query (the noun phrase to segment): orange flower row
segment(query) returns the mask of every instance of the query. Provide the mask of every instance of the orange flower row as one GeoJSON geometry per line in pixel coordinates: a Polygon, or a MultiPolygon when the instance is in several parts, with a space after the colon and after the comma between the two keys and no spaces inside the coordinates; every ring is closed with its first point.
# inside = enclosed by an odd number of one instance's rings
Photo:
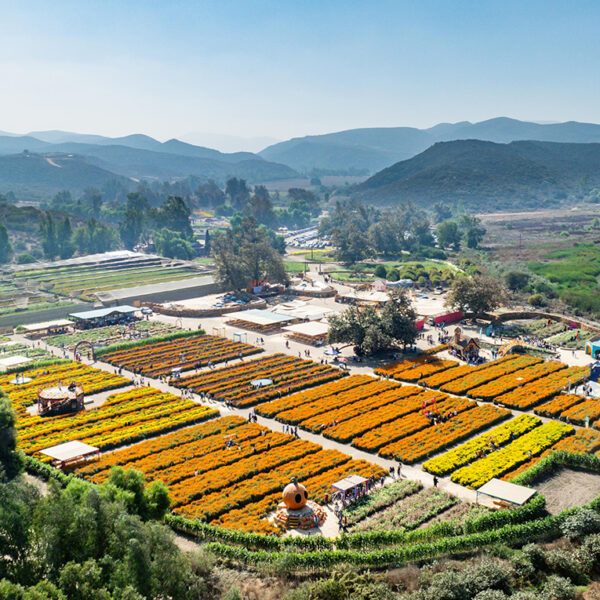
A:
{"type": "Polygon", "coordinates": [[[558,417],[563,411],[584,401],[586,398],[573,394],[558,394],[551,400],[534,409],[534,413],[540,416],[552,418],[558,417]]]}
{"type": "Polygon", "coordinates": [[[587,419],[589,424],[593,423],[596,419],[600,418],[600,402],[596,399],[588,399],[569,408],[561,413],[560,418],[568,421],[577,425],[584,425],[587,419]]]}
{"type": "Polygon", "coordinates": [[[479,431],[508,417],[511,412],[489,405],[483,405],[474,408],[456,416],[445,422],[424,430],[380,449],[379,454],[385,458],[392,458],[410,464],[420,461],[442,450],[471,436],[479,431]]]}
{"type": "MultiPolygon", "coordinates": [[[[115,452],[102,455],[100,459],[78,469],[77,473],[82,476],[88,477],[104,471],[108,472],[113,466],[131,466],[141,460],[152,455],[159,456],[172,448],[176,448],[194,442],[205,442],[207,450],[213,447],[222,447],[224,436],[233,432],[238,439],[241,434],[241,426],[251,427],[244,418],[237,416],[227,416],[164,435],[160,437],[142,442],[115,452]]],[[[254,424],[255,429],[261,427],[254,424]]]]}
{"type": "Polygon", "coordinates": [[[528,366],[541,362],[541,359],[526,355],[517,357],[513,356],[505,360],[493,361],[477,367],[469,374],[465,376],[440,386],[440,389],[449,393],[459,394],[463,394],[472,389],[498,378],[528,366]]]}
{"type": "MultiPolygon", "coordinates": [[[[404,399],[404,405],[407,406],[415,395],[423,393],[423,389],[417,386],[406,386],[398,385],[382,392],[356,401],[336,409],[329,410],[326,414],[318,414],[300,422],[302,428],[313,431],[322,431],[325,427],[332,426],[334,427],[344,422],[362,415],[366,418],[379,408],[392,403],[397,404],[400,399],[404,399]],[[335,421],[336,425],[332,425],[335,421]]],[[[410,408],[405,412],[410,412],[410,408]]],[[[364,386],[369,388],[372,386],[364,386]]]]}
{"type": "MultiPolygon", "coordinates": [[[[429,418],[421,412],[413,412],[399,419],[388,422],[372,429],[360,437],[353,440],[352,445],[360,449],[373,452],[385,445],[399,440],[429,427],[435,428],[429,418]]],[[[441,415],[455,412],[459,413],[470,410],[476,407],[476,403],[468,400],[457,398],[449,398],[437,403],[437,409],[441,415]]],[[[450,420],[457,418],[457,416],[452,416],[450,420]]]]}
{"type": "Polygon", "coordinates": [[[396,379],[413,382],[458,365],[457,361],[440,359],[439,358],[421,354],[414,358],[404,360],[375,370],[375,374],[383,376],[392,377],[396,379]]]}
{"type": "Polygon", "coordinates": [[[535,364],[506,375],[470,390],[467,395],[471,397],[485,400],[489,400],[528,383],[560,370],[566,368],[565,364],[555,361],[547,361],[547,362],[535,364]]]}
{"type": "Polygon", "coordinates": [[[442,385],[471,373],[477,368],[470,365],[461,365],[459,366],[442,371],[420,380],[420,385],[436,389],[442,385]]]}
{"type": "Polygon", "coordinates": [[[579,367],[570,367],[565,369],[562,369],[539,380],[534,381],[495,398],[495,403],[511,408],[522,410],[527,410],[558,393],[569,384],[574,385],[589,376],[589,368],[579,367]]]}
{"type": "Polygon", "coordinates": [[[198,393],[203,392],[223,401],[227,400],[237,406],[244,407],[253,405],[293,391],[342,377],[347,373],[326,365],[320,365],[312,361],[288,356],[281,354],[277,354],[272,356],[205,373],[183,377],[174,383],[179,387],[186,387],[198,393]],[[256,379],[270,379],[273,383],[267,386],[255,388],[250,383],[256,379]]]}
{"type": "Polygon", "coordinates": [[[262,352],[262,349],[248,344],[232,341],[225,338],[207,335],[200,335],[191,337],[183,338],[120,350],[103,355],[103,360],[111,364],[117,365],[132,371],[152,377],[156,377],[169,374],[173,368],[178,367],[184,370],[196,368],[201,365],[205,366],[208,361],[219,362],[236,358],[240,355],[246,356],[262,352]]]}
{"type": "Polygon", "coordinates": [[[323,417],[328,421],[334,418],[329,414],[324,414],[346,405],[350,405],[354,402],[388,392],[392,392],[397,388],[402,388],[400,384],[393,383],[383,380],[373,379],[370,384],[362,386],[328,397],[324,397],[312,402],[301,405],[279,413],[276,418],[282,422],[296,424],[316,416],[322,423],[323,417]]]}
{"type": "Polygon", "coordinates": [[[339,394],[348,390],[369,384],[373,381],[373,378],[367,375],[351,375],[351,376],[325,384],[268,402],[256,408],[256,412],[266,417],[271,418],[281,412],[321,398],[325,398],[339,394]]]}
{"type": "MultiPolygon", "coordinates": [[[[419,393],[404,397],[399,394],[393,401],[371,411],[366,414],[361,414],[355,417],[341,422],[332,427],[325,430],[324,436],[346,443],[370,430],[388,422],[402,417],[413,412],[428,410],[433,412],[442,409],[437,405],[449,397],[445,394],[417,388],[419,393]]],[[[404,388],[415,390],[413,386],[403,386],[400,391],[404,388]]]]}

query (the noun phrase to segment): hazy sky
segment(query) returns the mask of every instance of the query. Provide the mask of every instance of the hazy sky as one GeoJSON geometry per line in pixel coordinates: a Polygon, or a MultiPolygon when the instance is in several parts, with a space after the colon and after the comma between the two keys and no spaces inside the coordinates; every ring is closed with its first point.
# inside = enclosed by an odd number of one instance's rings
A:
{"type": "Polygon", "coordinates": [[[410,125],[425,128],[441,121],[480,120],[503,115],[527,120],[550,121],[574,120],[600,122],[600,1],[497,1],[263,0],[54,0],[0,1],[0,130],[19,132],[41,129],[60,129],[116,136],[140,131],[165,140],[193,131],[283,138],[358,127],[410,125]]]}

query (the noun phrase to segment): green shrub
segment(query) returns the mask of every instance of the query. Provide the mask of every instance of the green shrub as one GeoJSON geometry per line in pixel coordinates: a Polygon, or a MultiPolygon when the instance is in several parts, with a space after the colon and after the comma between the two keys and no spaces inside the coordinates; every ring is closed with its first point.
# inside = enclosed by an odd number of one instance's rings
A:
{"type": "Polygon", "coordinates": [[[379,264],[375,269],[374,274],[377,277],[382,278],[386,278],[387,274],[386,268],[383,264],[379,264]]]}
{"type": "Polygon", "coordinates": [[[600,515],[593,510],[584,507],[576,512],[566,517],[561,526],[561,531],[564,536],[571,540],[581,539],[588,534],[600,532],[600,515]]]}
{"type": "Polygon", "coordinates": [[[576,589],[569,580],[557,575],[551,575],[546,581],[542,588],[540,598],[543,600],[571,600],[575,597],[576,589]]]}
{"type": "Polygon", "coordinates": [[[32,263],[36,261],[35,257],[28,253],[24,253],[16,256],[16,260],[15,258],[17,264],[28,264],[32,263]]]}
{"type": "Polygon", "coordinates": [[[391,268],[387,274],[387,279],[392,282],[397,281],[400,279],[400,275],[398,271],[398,270],[393,268],[392,270],[391,268]]]}
{"type": "Polygon", "coordinates": [[[532,295],[528,297],[528,302],[531,306],[538,307],[545,306],[547,303],[545,298],[543,294],[537,293],[532,295]]]}

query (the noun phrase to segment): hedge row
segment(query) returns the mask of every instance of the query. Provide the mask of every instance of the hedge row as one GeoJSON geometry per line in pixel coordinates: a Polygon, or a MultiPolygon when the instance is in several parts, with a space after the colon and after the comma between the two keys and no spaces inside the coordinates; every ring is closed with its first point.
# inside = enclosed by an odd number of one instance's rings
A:
{"type": "Polygon", "coordinates": [[[552,452],[530,468],[524,472],[510,480],[513,483],[521,485],[528,485],[549,474],[561,466],[565,466],[583,469],[595,472],[600,472],[600,457],[589,454],[580,454],[557,450],[552,452]]]}
{"type": "Polygon", "coordinates": [[[95,350],[95,355],[97,358],[109,353],[135,348],[162,342],[166,342],[182,338],[204,335],[206,332],[202,329],[186,331],[179,331],[167,334],[161,336],[151,337],[113,345],[95,350]]]}
{"type": "Polygon", "coordinates": [[[343,535],[337,539],[331,539],[320,536],[284,538],[242,532],[216,527],[199,520],[190,520],[178,515],[167,515],[166,522],[175,530],[194,537],[203,542],[219,542],[241,546],[251,550],[282,551],[287,549],[301,551],[311,551],[319,549],[364,549],[403,544],[410,544],[435,541],[441,538],[477,533],[523,523],[541,517],[545,514],[545,497],[538,495],[525,505],[514,509],[491,513],[461,524],[442,522],[423,529],[411,530],[380,531],[343,535]]]}
{"type": "Polygon", "coordinates": [[[63,486],[65,486],[70,482],[74,475],[66,475],[52,466],[32,457],[22,453],[25,460],[25,468],[27,472],[46,481],[55,480],[63,486]]]}
{"type": "Polygon", "coordinates": [[[441,539],[435,541],[388,549],[365,552],[350,550],[327,550],[315,552],[299,553],[259,551],[250,551],[245,548],[213,542],[206,545],[206,549],[223,558],[247,564],[282,562],[289,568],[314,568],[321,569],[343,563],[371,567],[380,567],[399,566],[405,563],[436,558],[443,555],[454,554],[474,550],[497,543],[508,544],[523,543],[542,538],[548,538],[558,535],[565,514],[517,525],[512,525],[491,531],[441,539]]]}

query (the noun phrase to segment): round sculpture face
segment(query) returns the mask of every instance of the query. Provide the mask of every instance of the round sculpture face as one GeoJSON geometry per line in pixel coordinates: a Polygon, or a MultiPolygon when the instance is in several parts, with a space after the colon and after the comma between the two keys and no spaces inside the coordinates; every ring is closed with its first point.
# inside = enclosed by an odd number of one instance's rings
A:
{"type": "Polygon", "coordinates": [[[302,484],[294,483],[289,483],[282,492],[283,500],[287,508],[292,509],[299,509],[305,506],[308,499],[308,494],[306,489],[302,484]]]}

